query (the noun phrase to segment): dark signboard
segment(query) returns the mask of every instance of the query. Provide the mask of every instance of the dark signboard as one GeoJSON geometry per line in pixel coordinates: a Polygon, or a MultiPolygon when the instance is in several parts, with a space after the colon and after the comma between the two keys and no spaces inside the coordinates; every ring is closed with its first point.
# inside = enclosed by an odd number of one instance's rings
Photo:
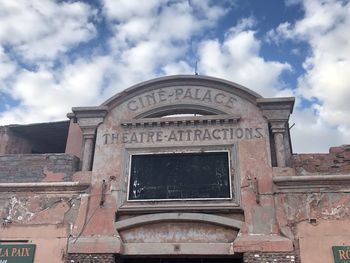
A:
{"type": "Polygon", "coordinates": [[[334,246],[332,247],[335,263],[350,263],[350,246],[334,246]]]}
{"type": "Polygon", "coordinates": [[[174,199],[226,198],[230,198],[229,157],[227,151],[222,152],[204,152],[182,153],[143,154],[132,155],[130,174],[129,200],[174,199]]]}
{"type": "Polygon", "coordinates": [[[0,244],[0,263],[33,263],[36,245],[32,244],[14,244],[8,245],[0,244]]]}

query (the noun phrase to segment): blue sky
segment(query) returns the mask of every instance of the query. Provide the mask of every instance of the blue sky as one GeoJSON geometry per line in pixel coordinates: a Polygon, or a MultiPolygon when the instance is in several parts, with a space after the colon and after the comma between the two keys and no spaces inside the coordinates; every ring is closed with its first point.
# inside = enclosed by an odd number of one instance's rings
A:
{"type": "Polygon", "coordinates": [[[291,123],[296,125],[291,129],[294,152],[327,152],[330,146],[350,143],[350,3],[346,0],[240,0],[223,1],[205,0],[99,0],[86,1],[18,0],[14,1],[0,0],[0,125],[51,121],[65,119],[65,115],[74,106],[98,105],[109,97],[133,84],[159,76],[175,74],[192,74],[197,60],[199,74],[224,78],[245,86],[267,97],[295,96],[297,100],[291,123]]]}

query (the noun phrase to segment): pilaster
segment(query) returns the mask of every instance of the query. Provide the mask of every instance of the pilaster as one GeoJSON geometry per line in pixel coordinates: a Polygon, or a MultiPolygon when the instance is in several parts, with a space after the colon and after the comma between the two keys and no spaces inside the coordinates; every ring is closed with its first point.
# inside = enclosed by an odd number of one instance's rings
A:
{"type": "Polygon", "coordinates": [[[81,129],[83,137],[82,164],[82,171],[87,171],[91,170],[94,144],[96,134],[96,130],[99,124],[102,123],[109,109],[105,106],[100,106],[98,107],[78,107],[72,108],[73,114],[70,114],[68,117],[72,118],[73,117],[76,121],[81,129]]]}
{"type": "Polygon", "coordinates": [[[285,136],[287,131],[289,117],[293,110],[294,103],[295,99],[292,97],[286,97],[288,98],[268,99],[257,99],[257,103],[261,110],[263,114],[267,119],[270,125],[270,131],[273,136],[274,142],[273,146],[276,153],[277,167],[286,167],[287,161],[287,150],[285,144],[286,137],[285,136]]]}

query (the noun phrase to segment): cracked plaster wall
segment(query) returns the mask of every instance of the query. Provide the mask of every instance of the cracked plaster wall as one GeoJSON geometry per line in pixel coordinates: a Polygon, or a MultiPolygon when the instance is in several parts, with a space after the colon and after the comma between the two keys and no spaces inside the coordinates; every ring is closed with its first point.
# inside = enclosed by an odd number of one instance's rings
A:
{"type": "Polygon", "coordinates": [[[10,193],[4,193],[0,195],[0,219],[4,227],[29,224],[27,225],[44,224],[65,225],[72,226],[77,216],[80,203],[80,196],[76,195],[68,197],[66,196],[51,195],[47,194],[20,193],[16,194],[10,193]]]}

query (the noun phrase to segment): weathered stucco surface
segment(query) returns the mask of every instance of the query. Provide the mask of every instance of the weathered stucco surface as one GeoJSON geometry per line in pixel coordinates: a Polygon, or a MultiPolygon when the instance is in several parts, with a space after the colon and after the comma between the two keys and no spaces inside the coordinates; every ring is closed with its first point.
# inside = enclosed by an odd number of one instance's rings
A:
{"type": "MultiPolygon", "coordinates": [[[[97,127],[96,140],[92,170],[92,188],[86,215],[89,220],[80,237],[86,238],[98,235],[107,236],[120,236],[125,244],[132,243],[136,245],[126,245],[124,253],[135,250],[137,243],[144,244],[173,242],[178,243],[219,243],[226,244],[224,250],[234,249],[237,232],[247,239],[240,239],[239,248],[249,250],[252,243],[261,243],[263,240],[255,240],[253,235],[262,235],[267,243],[271,235],[278,237],[280,233],[275,217],[269,132],[268,122],[255,102],[259,96],[246,90],[210,80],[209,83],[204,84],[208,79],[196,79],[188,77],[187,82],[175,80],[163,80],[153,85],[149,84],[130,89],[106,102],[103,106],[108,106],[108,112],[101,123],[97,127]],[[127,198],[130,155],[137,153],[146,153],[222,150],[229,150],[230,156],[233,198],[226,200],[215,200],[163,201],[128,201],[127,198]],[[226,237],[222,236],[223,228],[212,223],[168,222],[149,226],[146,222],[134,228],[123,230],[119,233],[115,230],[114,215],[117,214],[117,220],[126,220],[140,214],[179,211],[191,211],[191,207],[193,212],[202,213],[220,214],[225,211],[227,217],[240,217],[243,222],[241,229],[232,227],[226,230],[226,237]],[[208,117],[202,116],[197,120],[184,117],[160,118],[175,113],[191,113],[213,114],[208,117]],[[100,199],[103,192],[103,207],[99,207],[100,199]],[[244,247],[245,242],[251,244],[244,247]]],[[[98,108],[78,108],[73,110],[76,114],[78,123],[98,123],[98,108]],[[96,120],[88,121],[86,116],[96,114],[96,120]]],[[[273,239],[269,246],[269,250],[292,250],[291,241],[282,237],[273,239]]],[[[86,124],[81,128],[87,132],[86,124]]],[[[267,108],[266,110],[270,113],[274,110],[267,108]]],[[[88,137],[84,142],[89,145],[88,137]]],[[[144,248],[142,253],[149,253],[144,248]]],[[[273,114],[274,119],[279,114],[273,114]]],[[[186,250],[190,251],[191,245],[186,250]]]]}
{"type": "Polygon", "coordinates": [[[229,228],[225,228],[207,224],[188,223],[174,222],[168,222],[166,223],[161,223],[137,227],[133,228],[129,230],[125,230],[120,232],[123,242],[128,243],[140,243],[144,242],[151,243],[192,243],[190,242],[199,243],[218,243],[223,242],[228,243],[233,242],[238,232],[229,228]]]}
{"type": "MultiPolygon", "coordinates": [[[[49,262],[62,262],[67,253],[75,256],[83,253],[96,254],[136,256],[155,255],[215,255],[226,256],[247,251],[246,262],[255,262],[253,252],[258,251],[257,255],[261,258],[271,259],[275,256],[283,262],[298,261],[300,257],[303,262],[315,262],[317,255],[331,262],[331,245],[347,244],[350,212],[349,146],[334,147],[329,154],[304,154],[291,157],[287,122],[295,100],[290,98],[266,99],[235,84],[206,77],[180,76],[150,81],[131,88],[117,95],[98,107],[74,108],[70,115],[71,121],[66,152],[81,156],[81,161],[69,154],[57,155],[0,155],[0,216],[1,220],[0,237],[8,239],[27,239],[38,246],[37,262],[48,262],[47,258],[55,257],[49,262]],[[131,155],[141,153],[175,153],[213,151],[222,150],[229,152],[232,198],[202,200],[127,200],[131,155]],[[181,116],[167,116],[176,113],[198,113],[197,117],[181,116]],[[43,243],[47,248],[44,252],[43,243]]],[[[8,135],[2,132],[0,140],[9,140],[8,135]]]]}
{"type": "Polygon", "coordinates": [[[331,250],[332,246],[344,246],[348,245],[350,234],[350,221],[348,216],[344,219],[340,220],[320,220],[314,224],[310,224],[307,222],[303,222],[298,225],[297,232],[297,236],[299,240],[300,246],[302,248],[300,252],[301,262],[313,262],[318,261],[321,257],[323,262],[333,262],[334,260],[331,250]]]}

